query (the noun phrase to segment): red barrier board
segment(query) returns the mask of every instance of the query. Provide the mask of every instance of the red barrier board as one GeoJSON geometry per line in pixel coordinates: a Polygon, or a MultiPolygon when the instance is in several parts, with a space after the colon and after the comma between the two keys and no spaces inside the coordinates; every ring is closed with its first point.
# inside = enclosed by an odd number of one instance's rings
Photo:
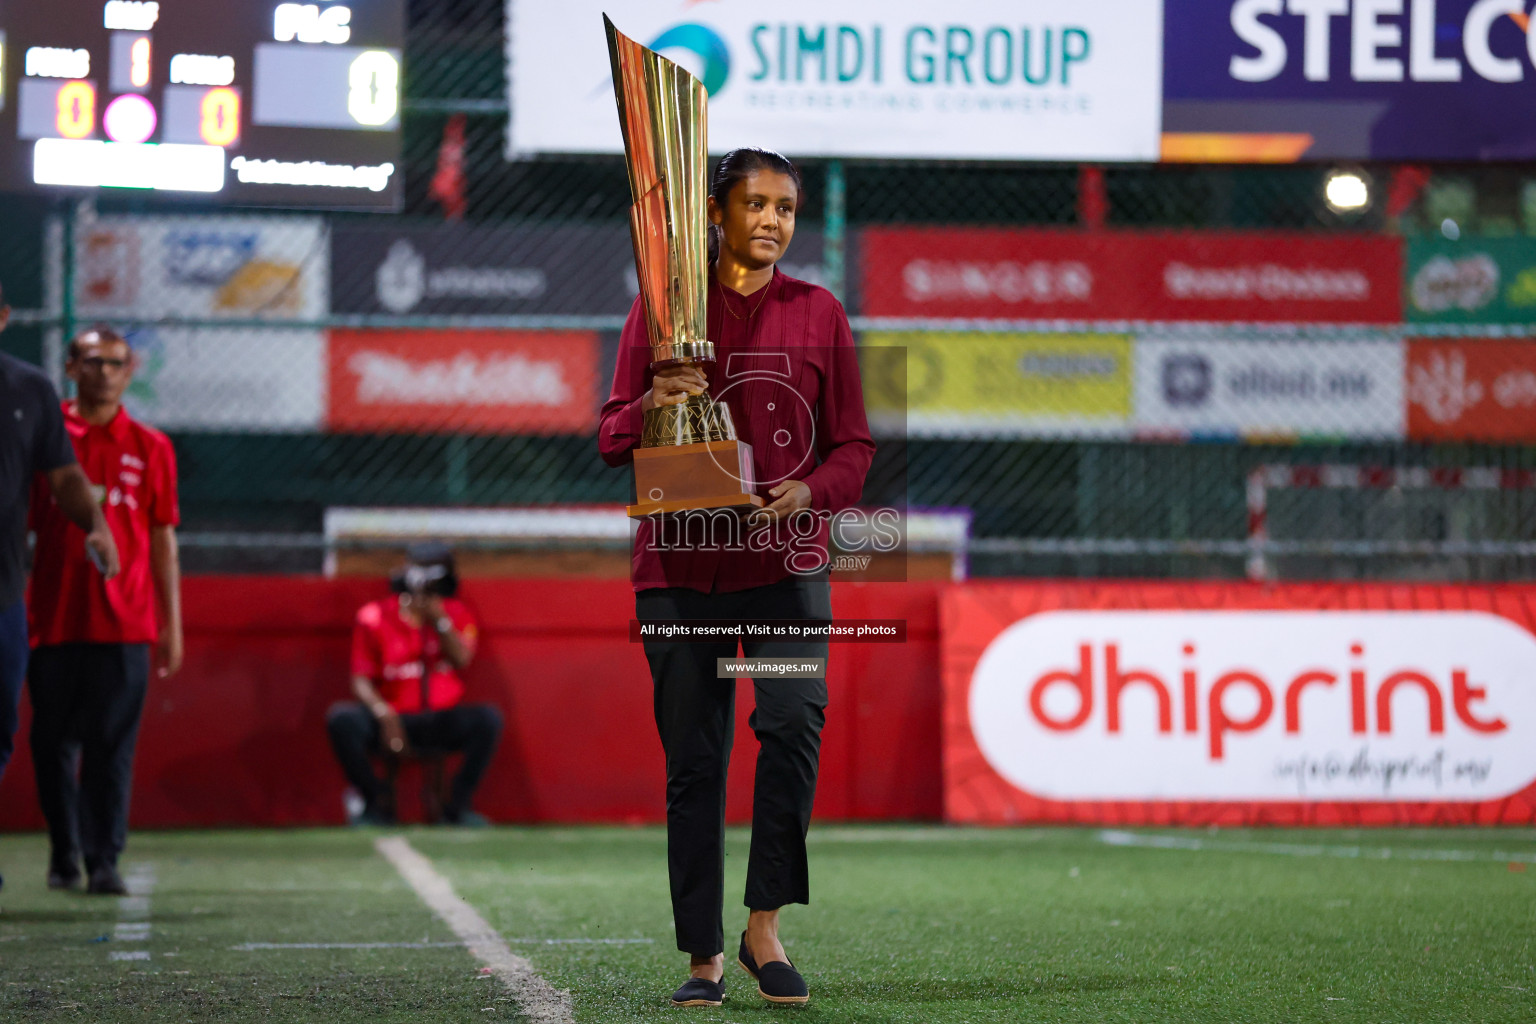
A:
{"type": "Polygon", "coordinates": [[[1407,429],[1412,440],[1455,441],[1525,442],[1536,438],[1536,346],[1529,341],[1457,340],[1415,340],[1408,343],[1405,393],[1408,404],[1407,429]]]}
{"type": "Polygon", "coordinates": [[[1536,618],[1536,588],[1317,584],[1271,587],[1234,583],[1050,583],[954,587],[942,596],[945,816],[952,822],[998,824],[1025,822],[1143,825],[1245,825],[1530,824],[1536,821],[1536,618]]]}
{"type": "Polygon", "coordinates": [[[516,433],[585,433],[595,430],[597,409],[598,339],[592,332],[334,330],[329,334],[329,427],[337,431],[414,430],[461,430],[516,433]]]}
{"type": "Polygon", "coordinates": [[[1402,321],[1402,240],[1372,235],[1316,235],[1298,232],[1166,233],[1119,231],[1079,232],[1032,229],[883,227],[866,229],[860,234],[863,312],[876,317],[1257,322],[1302,321],[1350,323],[1394,323],[1402,321]]]}
{"type": "MultiPolygon", "coordinates": [[[[185,579],[186,662],[179,676],[151,682],[134,765],[133,828],[339,824],[345,783],[328,744],[324,717],[332,702],[349,700],[348,659],[352,621],[358,606],[388,593],[383,580],[195,576],[185,579]]],[[[461,593],[482,621],[480,652],[465,674],[469,700],[491,702],[504,713],[505,731],[478,795],[477,807],[497,822],[657,822],[665,817],[663,760],[653,721],[651,681],[642,646],[628,639],[635,599],[628,580],[467,579],[461,593]]],[[[938,643],[938,583],[833,583],[833,610],[841,619],[905,619],[908,639],[904,644],[836,644],[828,659],[829,696],[816,807],[818,820],[936,820],[940,815],[938,643]]],[[[16,753],[0,784],[0,830],[41,828],[27,737],[28,705],[25,697],[16,753]]],[[[756,743],[748,724],[753,686],[740,681],[726,814],[734,823],[749,822],[756,743]]],[[[414,806],[417,782],[413,777],[401,781],[402,805],[414,806]]]]}

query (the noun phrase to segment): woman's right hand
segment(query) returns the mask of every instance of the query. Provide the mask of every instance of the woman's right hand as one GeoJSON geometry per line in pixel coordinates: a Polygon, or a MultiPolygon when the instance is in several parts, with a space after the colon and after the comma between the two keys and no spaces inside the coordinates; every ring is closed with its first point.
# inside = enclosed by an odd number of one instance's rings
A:
{"type": "Polygon", "coordinates": [[[708,388],[708,382],[700,369],[694,366],[682,365],[663,369],[654,376],[651,389],[642,396],[642,410],[648,410],[659,406],[680,404],[693,395],[701,394],[708,388]]]}

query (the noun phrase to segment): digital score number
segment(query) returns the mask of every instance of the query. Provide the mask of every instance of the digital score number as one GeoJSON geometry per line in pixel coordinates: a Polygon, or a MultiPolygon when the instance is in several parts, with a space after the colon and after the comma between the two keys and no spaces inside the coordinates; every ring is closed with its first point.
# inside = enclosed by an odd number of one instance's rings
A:
{"type": "Polygon", "coordinates": [[[399,170],[403,0],[319,0],[281,3],[219,0],[0,0],[0,189],[142,189],[218,198],[237,203],[344,208],[397,209],[402,193],[399,170]]]}

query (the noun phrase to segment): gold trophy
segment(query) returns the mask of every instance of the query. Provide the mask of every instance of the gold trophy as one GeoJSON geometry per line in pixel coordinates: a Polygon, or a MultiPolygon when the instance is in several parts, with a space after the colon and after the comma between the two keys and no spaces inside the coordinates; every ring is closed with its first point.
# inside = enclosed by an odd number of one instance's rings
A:
{"type": "MultiPolygon", "coordinates": [[[[643,299],[651,350],[650,371],[683,365],[713,368],[716,348],[706,335],[707,237],[707,94],[701,83],[684,69],[618,32],[605,14],[604,18],[632,195],[631,228],[639,286],[643,299]]],[[[627,508],[631,518],[698,509],[750,509],[765,504],[755,493],[751,446],[737,438],[728,407],[704,393],[675,405],[659,406],[644,413],[641,447],[633,453],[637,503],[627,508]]]]}

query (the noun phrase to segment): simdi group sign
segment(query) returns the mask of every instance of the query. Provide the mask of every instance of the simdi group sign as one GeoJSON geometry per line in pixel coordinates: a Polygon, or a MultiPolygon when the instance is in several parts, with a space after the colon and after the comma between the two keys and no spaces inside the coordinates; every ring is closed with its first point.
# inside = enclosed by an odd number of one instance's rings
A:
{"type": "Polygon", "coordinates": [[[944,613],[946,815],[960,822],[1062,821],[1140,823],[1536,821],[1536,681],[1530,677],[1536,646],[1526,605],[1532,590],[1322,585],[1263,589],[1232,584],[1057,584],[957,588],[946,595],[944,613]]]}
{"type": "Polygon", "coordinates": [[[1162,0],[952,0],[943,4],[896,0],[875,4],[841,0],[785,0],[770,6],[678,0],[563,0],[559,3],[508,0],[509,154],[622,151],[601,16],[607,10],[619,30],[691,70],[708,90],[710,151],[758,145],[800,156],[1097,160],[1155,160],[1158,154],[1162,67],[1162,0]]]}

